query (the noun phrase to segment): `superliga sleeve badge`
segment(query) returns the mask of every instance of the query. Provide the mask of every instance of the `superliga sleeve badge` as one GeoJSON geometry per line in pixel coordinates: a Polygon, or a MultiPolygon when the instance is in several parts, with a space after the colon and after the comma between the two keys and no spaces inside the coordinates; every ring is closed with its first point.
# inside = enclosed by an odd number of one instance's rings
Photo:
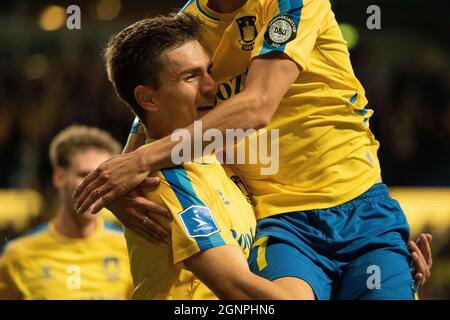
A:
{"type": "Polygon", "coordinates": [[[278,15],[272,18],[267,27],[264,37],[265,42],[270,46],[274,48],[278,48],[292,40],[296,37],[297,31],[297,27],[296,23],[290,16],[284,15],[278,15]]]}
{"type": "Polygon", "coordinates": [[[219,232],[221,231],[215,221],[210,208],[202,206],[193,205],[178,214],[186,232],[187,236],[191,238],[203,237],[207,237],[219,232]]]}

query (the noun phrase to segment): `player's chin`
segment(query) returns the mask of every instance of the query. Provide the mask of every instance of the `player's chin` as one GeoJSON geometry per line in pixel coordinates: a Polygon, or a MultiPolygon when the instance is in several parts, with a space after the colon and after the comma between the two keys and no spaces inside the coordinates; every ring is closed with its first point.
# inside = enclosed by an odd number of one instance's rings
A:
{"type": "Polygon", "coordinates": [[[212,109],[211,110],[207,110],[197,111],[197,119],[200,119],[201,118],[211,111],[212,109]]]}

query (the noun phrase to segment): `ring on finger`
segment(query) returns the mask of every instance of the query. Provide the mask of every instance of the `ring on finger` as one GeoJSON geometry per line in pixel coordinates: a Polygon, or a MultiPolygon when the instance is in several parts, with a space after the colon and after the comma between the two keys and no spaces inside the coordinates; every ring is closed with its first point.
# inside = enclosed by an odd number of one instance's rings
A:
{"type": "Polygon", "coordinates": [[[146,225],[150,224],[151,221],[150,220],[147,216],[145,216],[142,221],[143,224],[146,225]]]}

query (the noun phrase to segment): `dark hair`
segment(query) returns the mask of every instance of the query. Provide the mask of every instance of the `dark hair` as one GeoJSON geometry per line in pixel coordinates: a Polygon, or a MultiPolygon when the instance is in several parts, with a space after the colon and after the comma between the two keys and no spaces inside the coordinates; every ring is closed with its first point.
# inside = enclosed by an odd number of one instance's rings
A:
{"type": "Polygon", "coordinates": [[[148,85],[158,90],[160,83],[159,76],[162,70],[160,55],[165,51],[182,45],[188,41],[195,40],[202,42],[201,33],[201,23],[199,19],[191,14],[185,13],[180,13],[167,16],[159,16],[152,18],[141,20],[129,26],[111,38],[105,50],[104,55],[105,62],[108,78],[112,83],[118,95],[124,102],[128,104],[136,115],[142,119],[142,109],[134,98],[134,90],[137,85],[148,85]]]}
{"type": "Polygon", "coordinates": [[[107,132],[94,127],[90,127],[79,125],[71,125],[60,132],[54,137],[50,144],[49,153],[50,158],[53,168],[60,167],[64,169],[68,168],[70,164],[70,160],[72,156],[76,151],[89,149],[90,148],[96,148],[105,151],[111,155],[111,156],[117,154],[121,151],[121,145],[107,132]]]}

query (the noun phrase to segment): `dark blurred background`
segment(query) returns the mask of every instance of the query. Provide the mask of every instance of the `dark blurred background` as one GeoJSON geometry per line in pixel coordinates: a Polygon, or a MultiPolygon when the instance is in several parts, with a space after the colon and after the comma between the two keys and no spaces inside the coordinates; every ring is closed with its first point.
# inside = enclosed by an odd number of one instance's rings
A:
{"type": "MultiPolygon", "coordinates": [[[[133,117],[124,104],[119,101],[106,78],[101,55],[103,47],[111,35],[138,19],[171,12],[184,5],[184,1],[169,0],[161,1],[100,0],[82,1],[19,1],[0,1],[0,240],[0,246],[37,223],[50,219],[54,213],[56,197],[51,182],[51,168],[48,156],[48,146],[52,137],[63,128],[74,123],[96,126],[108,131],[121,142],[125,143],[133,117]],[[81,8],[81,30],[66,29],[66,8],[74,3],[81,8]]],[[[433,252],[435,261],[433,277],[424,290],[422,298],[450,299],[450,293],[450,86],[450,34],[450,1],[429,0],[425,3],[417,0],[397,1],[333,0],[332,4],[338,21],[348,42],[355,72],[365,88],[370,108],[376,110],[370,125],[381,145],[379,153],[384,181],[390,186],[399,186],[400,203],[416,213],[408,215],[414,236],[421,230],[434,233],[433,252]],[[365,11],[373,3],[381,8],[381,30],[369,30],[365,24],[370,15],[365,11]]]]}

